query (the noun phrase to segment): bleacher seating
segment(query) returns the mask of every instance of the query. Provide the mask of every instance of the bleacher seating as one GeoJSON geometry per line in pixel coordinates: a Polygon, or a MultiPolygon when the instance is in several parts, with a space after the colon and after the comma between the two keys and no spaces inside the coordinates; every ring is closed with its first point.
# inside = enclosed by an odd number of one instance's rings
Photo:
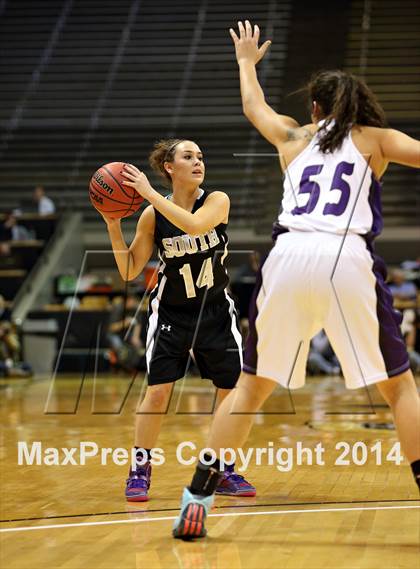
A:
{"type": "MultiPolygon", "coordinates": [[[[273,31],[274,41],[270,57],[261,69],[269,102],[275,106],[281,96],[290,0],[231,2],[228,6],[220,0],[204,1],[166,0],[158,4],[150,0],[135,2],[124,0],[116,4],[99,0],[74,0],[63,18],[64,4],[60,13],[53,0],[40,0],[39,19],[55,4],[48,23],[51,34],[61,15],[61,32],[36,82],[25,101],[18,128],[10,135],[1,160],[1,185],[0,210],[18,206],[21,199],[29,197],[34,185],[42,183],[59,208],[76,207],[84,211],[87,223],[102,223],[87,199],[87,186],[90,175],[102,163],[118,160],[129,161],[147,168],[147,157],[154,140],[171,135],[193,138],[203,147],[208,164],[206,187],[226,189],[231,195],[233,220],[239,226],[258,227],[263,215],[269,170],[277,169],[277,162],[271,158],[234,158],[234,153],[272,152],[272,148],[257,136],[242,114],[238,81],[238,73],[228,29],[239,19],[248,17],[273,31]]],[[[13,9],[6,6],[0,30],[9,30],[4,38],[0,34],[0,50],[13,33],[18,35],[16,12],[28,9],[28,31],[36,27],[35,10],[26,1],[17,0],[13,9]]],[[[47,34],[39,42],[38,50],[27,64],[25,51],[15,53],[16,68],[38,68],[49,39],[47,34]]],[[[14,112],[12,99],[15,76],[6,75],[9,103],[0,116],[2,126],[6,126],[14,112]]]]}
{"type": "Polygon", "coordinates": [[[381,0],[381,2],[364,2],[360,0],[353,0],[351,4],[351,14],[346,63],[350,70],[363,75],[374,90],[385,110],[390,121],[398,123],[420,121],[420,108],[419,104],[420,88],[420,36],[418,32],[420,24],[420,13],[418,3],[414,0],[401,0],[397,3],[392,0],[381,0]]]}
{"type": "MultiPolygon", "coordinates": [[[[276,156],[235,157],[234,154],[273,153],[273,148],[260,137],[244,118],[241,107],[237,67],[228,30],[239,19],[249,18],[261,25],[262,35],[273,38],[270,56],[260,64],[259,72],[269,103],[276,108],[281,103],[281,112],[287,112],[285,65],[293,0],[233,0],[228,3],[221,0],[122,0],[117,3],[106,0],[66,0],[59,3],[54,0],[15,0],[6,4],[0,22],[0,48],[3,77],[0,98],[0,211],[19,206],[21,200],[29,198],[35,185],[42,184],[60,209],[75,208],[84,212],[87,228],[103,222],[88,200],[87,189],[90,176],[100,164],[117,160],[133,162],[148,172],[147,157],[154,140],[171,135],[192,138],[202,146],[207,160],[206,187],[225,189],[232,197],[232,227],[266,231],[276,212],[280,194],[280,176],[276,156]]],[[[404,0],[406,14],[413,16],[408,35],[404,34],[408,22],[402,17],[394,17],[390,1],[374,4],[371,30],[369,34],[366,74],[370,84],[378,91],[394,125],[420,137],[419,121],[413,103],[420,88],[415,72],[418,66],[414,53],[407,54],[407,66],[398,80],[401,89],[396,89],[391,65],[377,61],[379,51],[389,58],[386,42],[391,39],[396,54],[419,44],[412,31],[417,17],[412,0],[404,0]]],[[[393,166],[387,179],[384,191],[384,209],[388,225],[415,224],[419,205],[417,194],[418,173],[393,166]]],[[[353,1],[349,34],[347,66],[357,71],[363,38],[360,31],[364,2],[353,1]]],[[[164,191],[160,183],[153,175],[150,180],[164,191]]]]}
{"type": "MultiPolygon", "coordinates": [[[[346,62],[347,69],[364,77],[375,92],[386,113],[391,126],[400,129],[416,139],[420,139],[420,36],[418,32],[420,24],[420,13],[418,3],[414,0],[400,0],[397,4],[392,0],[383,0],[379,2],[364,2],[360,0],[352,0],[351,5],[351,12],[346,62]]],[[[386,174],[383,195],[383,210],[388,225],[417,225],[420,217],[420,171],[392,165],[386,174]]]]}

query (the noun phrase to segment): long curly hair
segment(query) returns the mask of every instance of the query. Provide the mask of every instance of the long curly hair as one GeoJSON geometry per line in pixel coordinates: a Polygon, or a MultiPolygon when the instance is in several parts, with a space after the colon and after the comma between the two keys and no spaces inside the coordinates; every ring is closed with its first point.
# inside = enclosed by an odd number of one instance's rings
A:
{"type": "Polygon", "coordinates": [[[375,95],[367,85],[364,80],[352,74],[339,70],[331,70],[318,72],[312,76],[306,87],[311,102],[316,101],[320,106],[326,120],[320,129],[321,133],[319,147],[323,153],[330,153],[339,148],[352,127],[357,124],[362,126],[387,127],[385,114],[375,95]]]}

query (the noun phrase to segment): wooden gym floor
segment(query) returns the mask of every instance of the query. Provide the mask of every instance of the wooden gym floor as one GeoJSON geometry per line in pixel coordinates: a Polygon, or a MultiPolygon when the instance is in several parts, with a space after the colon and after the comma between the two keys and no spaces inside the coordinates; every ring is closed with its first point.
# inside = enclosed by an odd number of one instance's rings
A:
{"type": "Polygon", "coordinates": [[[311,449],[320,443],[324,448],[324,465],[295,465],[288,471],[281,472],[274,466],[251,464],[245,476],[257,486],[257,498],[231,498],[219,496],[207,524],[209,535],[207,539],[189,543],[171,539],[171,527],[178,508],[182,488],[190,479],[194,467],[179,465],[174,452],[183,440],[203,446],[211,417],[212,393],[207,382],[191,378],[179,385],[165,420],[158,446],[164,450],[166,463],[154,468],[150,501],[142,504],[127,504],[123,493],[128,467],[111,463],[103,467],[98,458],[87,459],[86,465],[18,465],[17,443],[40,441],[44,447],[78,447],[80,441],[92,441],[100,447],[131,448],[133,414],[144,383],[138,377],[127,395],[131,379],[126,377],[108,377],[85,381],[81,390],[80,378],[60,378],[56,382],[48,404],[48,414],[44,413],[50,382],[46,380],[0,380],[0,399],[2,422],[1,457],[1,482],[0,567],[9,569],[84,568],[180,568],[243,569],[256,568],[413,569],[419,566],[419,496],[406,461],[399,466],[385,458],[396,441],[395,431],[390,429],[390,415],[375,389],[345,392],[341,378],[308,378],[307,386],[291,395],[279,388],[266,406],[264,415],[259,415],[248,442],[249,447],[281,447],[295,449],[298,442],[311,449]],[[333,464],[342,452],[334,446],[341,441],[349,444],[350,465],[333,464]],[[362,462],[367,451],[367,464],[353,464],[352,451],[356,462],[362,462]],[[375,454],[370,448],[379,442],[382,448],[375,454]]]}

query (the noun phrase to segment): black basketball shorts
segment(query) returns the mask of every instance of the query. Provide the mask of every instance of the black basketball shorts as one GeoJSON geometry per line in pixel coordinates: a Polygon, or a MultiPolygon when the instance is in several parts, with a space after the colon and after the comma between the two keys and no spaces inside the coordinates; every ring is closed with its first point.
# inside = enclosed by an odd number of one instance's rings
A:
{"type": "Polygon", "coordinates": [[[190,312],[163,304],[156,298],[151,301],[149,307],[146,349],[146,356],[149,385],[171,383],[185,376],[193,358],[202,378],[211,379],[217,388],[232,389],[238,380],[242,365],[242,339],[239,329],[237,315],[233,301],[226,293],[226,299],[220,304],[205,305],[200,316],[199,311],[190,312]]]}

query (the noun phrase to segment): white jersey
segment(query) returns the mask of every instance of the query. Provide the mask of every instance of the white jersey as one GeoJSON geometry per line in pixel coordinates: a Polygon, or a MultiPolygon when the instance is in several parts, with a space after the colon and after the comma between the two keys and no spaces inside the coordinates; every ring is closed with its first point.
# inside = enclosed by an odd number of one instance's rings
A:
{"type": "Polygon", "coordinates": [[[307,147],[288,165],[284,179],[284,193],[278,223],[288,229],[304,231],[320,231],[338,234],[351,233],[375,237],[382,229],[380,198],[381,185],[375,177],[367,161],[369,157],[364,157],[353,143],[350,132],[344,139],[341,147],[332,153],[323,154],[318,147],[319,133],[315,135],[307,147]]]}

